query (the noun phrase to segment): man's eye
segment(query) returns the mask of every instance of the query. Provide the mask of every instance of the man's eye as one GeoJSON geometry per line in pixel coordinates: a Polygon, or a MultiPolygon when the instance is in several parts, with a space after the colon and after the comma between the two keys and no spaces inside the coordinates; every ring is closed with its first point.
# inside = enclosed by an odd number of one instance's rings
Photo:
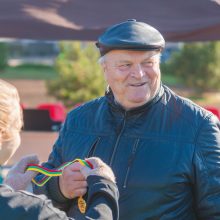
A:
{"type": "Polygon", "coordinates": [[[124,64],[120,65],[120,67],[127,67],[131,65],[129,64],[124,64]]]}
{"type": "Polygon", "coordinates": [[[154,62],[152,61],[147,61],[142,64],[142,65],[146,67],[150,67],[153,66],[154,62]]]}
{"type": "Polygon", "coordinates": [[[121,69],[122,70],[127,69],[132,65],[128,63],[124,64],[122,64],[118,66],[120,70],[121,69]]]}

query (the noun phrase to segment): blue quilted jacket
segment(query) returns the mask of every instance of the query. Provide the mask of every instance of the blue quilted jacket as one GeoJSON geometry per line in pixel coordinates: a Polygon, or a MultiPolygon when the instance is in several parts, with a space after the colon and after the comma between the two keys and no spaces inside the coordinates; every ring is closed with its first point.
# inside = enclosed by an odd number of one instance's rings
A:
{"type": "MultiPolygon", "coordinates": [[[[105,96],[87,103],[70,112],[51,153],[48,162],[43,165],[51,168],[76,158],[85,158],[91,156],[99,157],[112,167],[115,174],[120,194],[119,206],[120,210],[120,220],[215,220],[220,219],[220,125],[218,119],[212,114],[188,100],[177,95],[165,86],[161,86],[160,91],[153,100],[143,106],[127,111],[114,102],[113,92],[108,91],[105,96]]],[[[65,199],[59,190],[58,180],[54,178],[40,191],[46,194],[61,208],[72,217],[77,210],[75,201],[65,199]]]]}

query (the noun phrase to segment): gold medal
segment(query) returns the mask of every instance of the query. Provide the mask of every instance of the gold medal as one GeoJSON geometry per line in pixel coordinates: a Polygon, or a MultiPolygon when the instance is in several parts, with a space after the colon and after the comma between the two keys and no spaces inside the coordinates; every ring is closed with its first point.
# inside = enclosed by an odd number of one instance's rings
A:
{"type": "Polygon", "coordinates": [[[86,202],[81,195],[78,199],[78,207],[80,211],[80,212],[84,214],[86,211],[86,202]]]}

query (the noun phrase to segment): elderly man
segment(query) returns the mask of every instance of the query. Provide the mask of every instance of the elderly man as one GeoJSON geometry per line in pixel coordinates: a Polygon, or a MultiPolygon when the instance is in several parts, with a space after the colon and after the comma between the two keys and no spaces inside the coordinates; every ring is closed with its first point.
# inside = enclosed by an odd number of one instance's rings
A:
{"type": "MultiPolygon", "coordinates": [[[[133,20],[129,20],[113,26],[106,30],[98,40],[97,45],[101,55],[100,61],[108,86],[105,96],[89,102],[70,112],[62,129],[48,161],[45,165],[49,167],[56,167],[65,162],[77,157],[83,158],[94,155],[102,159],[111,166],[115,174],[120,194],[120,220],[136,220],[151,219],[172,220],[220,219],[220,124],[216,117],[190,101],[177,95],[161,83],[160,62],[160,54],[165,44],[163,37],[156,29],[144,23],[133,20]]],[[[69,215],[73,215],[76,206],[75,197],[86,193],[86,187],[83,183],[83,177],[75,175],[76,169],[66,168],[62,177],[49,182],[42,192],[46,193],[60,208],[67,211],[69,215]]]]}

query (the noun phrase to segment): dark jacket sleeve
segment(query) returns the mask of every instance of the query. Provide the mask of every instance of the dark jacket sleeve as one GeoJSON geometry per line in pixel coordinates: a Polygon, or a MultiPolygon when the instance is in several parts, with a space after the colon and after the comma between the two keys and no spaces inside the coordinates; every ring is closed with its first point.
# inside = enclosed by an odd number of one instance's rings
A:
{"type": "MultiPolygon", "coordinates": [[[[53,177],[43,186],[39,187],[35,185],[33,185],[33,192],[36,194],[42,194],[46,195],[49,199],[51,199],[54,205],[55,206],[62,210],[67,211],[69,208],[71,204],[72,200],[68,199],[64,197],[60,190],[59,183],[59,177],[53,177]]],[[[50,155],[49,156],[48,162],[41,164],[45,167],[51,169],[59,167],[63,162],[61,157],[62,153],[62,144],[65,133],[65,123],[64,125],[61,129],[59,136],[53,147],[53,149],[50,155]]],[[[39,181],[40,180],[45,176],[41,174],[40,174],[35,177],[35,180],[39,181]]]]}
{"type": "Polygon", "coordinates": [[[205,220],[215,220],[220,219],[220,126],[219,121],[216,117],[212,116],[203,121],[200,127],[198,134],[197,133],[196,145],[193,162],[194,170],[194,189],[196,200],[196,211],[198,219],[205,220]]]}
{"type": "Polygon", "coordinates": [[[118,200],[119,196],[117,186],[113,183],[101,177],[97,176],[91,176],[87,178],[89,189],[88,188],[87,210],[84,216],[80,212],[73,218],[68,218],[64,212],[58,209],[53,206],[51,201],[49,200],[43,195],[38,196],[24,191],[14,191],[9,187],[2,185],[0,187],[0,203],[1,219],[5,219],[30,220],[28,219],[37,220],[62,220],[70,219],[75,220],[118,220],[119,215],[118,200]]]}
{"type": "Polygon", "coordinates": [[[75,216],[75,220],[118,220],[119,216],[119,210],[118,201],[119,195],[117,187],[114,183],[99,176],[89,176],[87,179],[89,190],[88,188],[87,209],[87,210],[84,216],[78,212],[77,211],[77,216],[75,216]]]}
{"type": "Polygon", "coordinates": [[[63,211],[61,211],[53,206],[50,200],[48,200],[45,196],[41,195],[42,196],[34,195],[34,194],[23,191],[14,191],[10,188],[8,186],[2,185],[0,187],[0,204],[1,219],[5,219],[28,220],[52,220],[56,219],[57,220],[65,220],[69,219],[63,211]]]}

